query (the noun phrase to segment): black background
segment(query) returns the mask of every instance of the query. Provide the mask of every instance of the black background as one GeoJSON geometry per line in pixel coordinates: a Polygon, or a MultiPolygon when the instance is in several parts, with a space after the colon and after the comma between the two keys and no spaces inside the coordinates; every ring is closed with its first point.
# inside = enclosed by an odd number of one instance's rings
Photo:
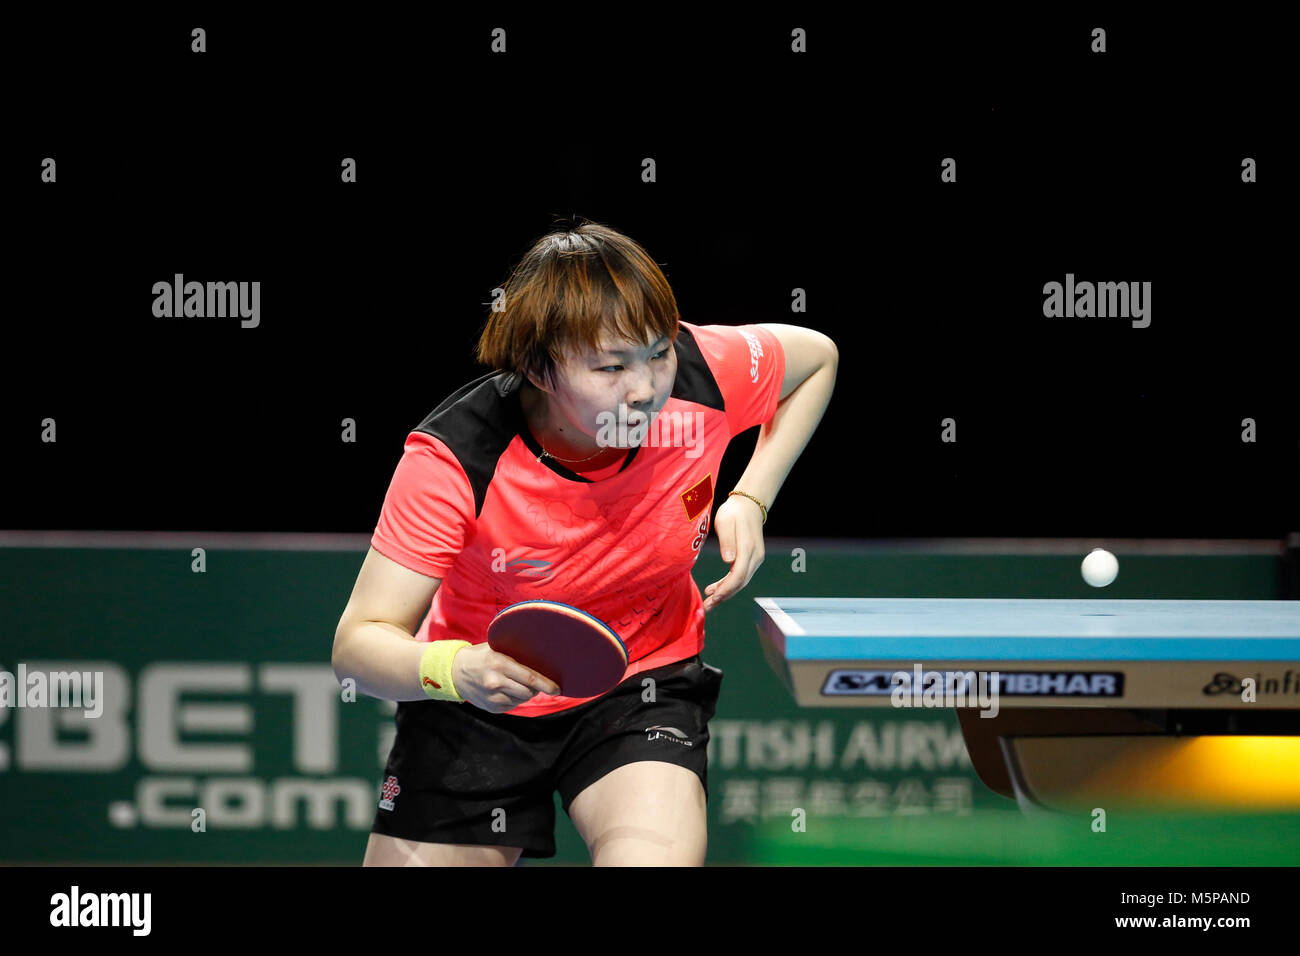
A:
{"type": "MultiPolygon", "coordinates": [[[[12,24],[4,187],[9,239],[0,448],[4,457],[0,528],[371,532],[407,432],[458,385],[484,372],[470,357],[492,290],[557,216],[577,215],[610,225],[640,241],[666,270],[684,320],[697,324],[792,323],[828,333],[842,356],[834,399],[771,512],[768,534],[853,537],[909,535],[1263,537],[1300,529],[1300,445],[1293,276],[1295,210],[1282,138],[1295,116],[1284,95],[1285,31],[1256,10],[1227,21],[1190,18],[1142,22],[1098,8],[1079,15],[821,13],[800,8],[744,16],[535,6],[533,13],[298,15],[291,21],[173,12],[161,17],[53,16],[12,24]],[[200,281],[262,281],[261,326],[244,330],[236,319],[154,319],[151,286],[176,274],[200,281]],[[1044,318],[1042,285],[1077,280],[1152,282],[1152,323],[1044,318]],[[789,53],[791,28],[808,30],[808,54],[789,53]],[[1107,28],[1109,52],[1089,53],[1092,27],[1107,28]],[[343,156],[357,159],[358,184],[338,181],[343,156]],[[206,27],[208,53],[191,54],[189,30],[206,27]],[[507,29],[508,54],[489,53],[489,32],[507,29]],[[39,182],[43,157],[57,158],[58,184],[39,182]],[[1259,183],[1240,182],[1244,156],[1257,159],[1259,183]],[[958,182],[939,182],[939,163],[956,158],[958,182]],[[808,312],[788,311],[793,288],[807,290],[808,312]],[[641,183],[642,158],[656,159],[658,182],[641,183]],[[939,441],[945,417],[957,420],[957,444],[939,441]],[[340,441],[342,419],[356,419],[358,442],[340,441]],[[58,443],[40,441],[44,418],[57,420],[58,443]],[[1257,421],[1257,442],[1240,441],[1243,418],[1257,421]]],[[[733,442],[715,486],[725,495],[745,468],[758,429],[733,442]]]]}

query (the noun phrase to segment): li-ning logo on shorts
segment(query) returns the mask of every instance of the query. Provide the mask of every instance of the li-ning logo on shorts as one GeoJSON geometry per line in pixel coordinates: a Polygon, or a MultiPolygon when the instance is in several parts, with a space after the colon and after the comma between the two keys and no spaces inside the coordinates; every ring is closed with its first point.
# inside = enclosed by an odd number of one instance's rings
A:
{"type": "Polygon", "coordinates": [[[688,747],[693,747],[693,742],[687,738],[687,735],[677,728],[656,725],[646,729],[648,742],[658,739],[668,740],[688,747]]]}
{"type": "Polygon", "coordinates": [[[740,335],[747,341],[751,356],[751,366],[750,370],[752,383],[758,383],[759,360],[763,355],[763,351],[761,343],[757,337],[746,331],[738,330],[740,335]]]}
{"type": "Polygon", "coordinates": [[[381,792],[383,797],[378,804],[380,808],[391,811],[394,810],[394,799],[400,792],[400,787],[395,776],[389,775],[381,786],[381,792]]]}

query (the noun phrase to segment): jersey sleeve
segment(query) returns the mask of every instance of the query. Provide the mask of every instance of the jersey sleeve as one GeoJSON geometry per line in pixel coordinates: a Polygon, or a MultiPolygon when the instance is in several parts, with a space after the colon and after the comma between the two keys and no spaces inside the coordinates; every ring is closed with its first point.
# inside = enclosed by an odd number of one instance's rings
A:
{"type": "Polygon", "coordinates": [[[779,341],[772,332],[756,324],[736,326],[699,326],[693,328],[693,334],[722,392],[732,436],[771,420],[778,404],[785,372],[785,356],[779,341]]]}
{"type": "Polygon", "coordinates": [[[474,525],[475,507],[470,481],[455,456],[440,440],[422,432],[413,432],[408,437],[384,500],[379,520],[371,540],[372,547],[385,556],[410,569],[432,577],[443,578],[466,543],[474,525]]]}

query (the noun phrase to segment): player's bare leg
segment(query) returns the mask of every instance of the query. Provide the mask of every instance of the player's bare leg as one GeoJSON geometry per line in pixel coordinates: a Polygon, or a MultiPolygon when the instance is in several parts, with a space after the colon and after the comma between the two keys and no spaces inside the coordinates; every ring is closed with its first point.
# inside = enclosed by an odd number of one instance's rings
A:
{"type": "Polygon", "coordinates": [[[521,848],[480,845],[441,844],[407,840],[371,832],[362,866],[514,866],[522,852],[521,848]]]}
{"type": "Polygon", "coordinates": [[[617,768],[583,790],[570,804],[569,813],[592,856],[594,866],[702,866],[707,845],[706,801],[703,786],[695,773],[681,766],[658,761],[639,761],[617,768]]]}

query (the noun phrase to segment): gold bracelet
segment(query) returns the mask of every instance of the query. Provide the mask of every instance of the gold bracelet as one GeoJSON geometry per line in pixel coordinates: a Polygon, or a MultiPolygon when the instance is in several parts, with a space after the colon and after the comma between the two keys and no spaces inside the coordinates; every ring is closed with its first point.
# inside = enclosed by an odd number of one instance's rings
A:
{"type": "Polygon", "coordinates": [[[452,664],[456,653],[463,648],[471,645],[469,641],[455,640],[437,640],[430,643],[421,656],[420,670],[421,686],[427,696],[433,699],[460,702],[464,701],[457,691],[452,680],[452,664]]]}
{"type": "Polygon", "coordinates": [[[733,495],[741,495],[746,497],[758,504],[762,512],[762,524],[765,525],[767,518],[767,510],[763,503],[757,498],[745,492],[736,490],[729,493],[728,498],[733,495]]]}

